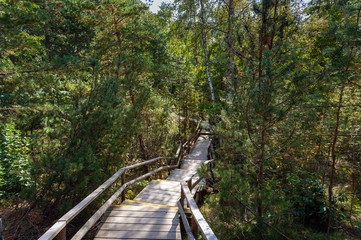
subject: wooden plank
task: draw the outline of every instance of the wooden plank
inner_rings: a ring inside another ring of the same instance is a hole
[[[159,197],[157,198],[161,197],[166,199],[167,198],[172,198],[176,197],[175,198],[179,195],[178,193],[176,194],[169,193],[165,191],[161,192],[145,192],[141,194],[140,194],[134,199],[137,200],[140,198],[147,197]],[[143,200],[138,200],[141,201]]]
[[[208,159],[194,159],[189,158],[182,160],[182,163],[186,162],[187,163],[202,163],[206,161],[208,161]]]
[[[179,208],[175,207],[171,207],[173,208],[167,207],[149,206],[137,206],[119,205],[115,205],[117,206],[112,206],[108,208],[108,211],[120,211],[139,212],[177,212]]]
[[[212,230],[200,212],[196,203],[192,196],[191,192],[190,192],[186,183],[182,182],[181,184],[185,197],[186,198],[195,221],[201,231],[204,238],[207,239],[213,240],[217,240],[217,238]]]
[[[167,178],[167,180],[180,181],[188,180],[190,177],[196,173],[196,171],[186,171],[178,169],[177,169],[173,171],[171,175]]]
[[[209,137],[204,135],[203,135],[201,136],[200,136],[194,147],[192,149],[190,153],[186,158],[187,159],[197,160],[195,159],[203,160],[207,160],[208,151],[208,147],[210,143]]]
[[[135,199],[135,200],[147,202],[151,202],[161,204],[167,205],[170,206],[176,206],[174,205],[173,205],[174,201],[177,201],[179,197],[180,196],[164,195],[149,195],[143,194],[142,196],[138,195]],[[172,204],[169,204],[168,202],[172,202]]]
[[[153,189],[162,190],[173,192],[180,192],[180,184],[177,182],[176,182],[169,184],[165,182],[153,181],[146,187]]]
[[[178,217],[175,217],[172,219],[147,218],[143,218],[123,217],[108,217],[104,219],[103,218],[103,222],[110,223],[131,223],[135,224],[139,223],[146,224],[151,224],[170,225],[177,224],[180,222],[179,221]]]
[[[160,198],[152,197],[153,198],[149,197],[146,197],[138,199],[141,201],[151,201],[155,203],[168,205],[171,206],[176,206],[176,201],[177,203],[178,199],[168,199],[166,202],[164,199]]]
[[[176,206],[172,206],[164,204],[154,203],[141,201],[133,200],[129,200],[129,199],[125,201],[122,204],[137,206],[141,206],[154,207],[152,206],[161,207],[166,207],[164,208],[172,207],[172,208]]]
[[[179,198],[180,193],[171,193],[164,191],[146,191],[148,192],[143,192],[143,193],[138,195],[136,198],[149,197],[161,197],[165,199]]]
[[[119,238],[94,238],[94,240],[119,240]],[[135,238],[122,238],[122,240],[132,240]],[[150,239],[139,238],[141,239],[137,239],[140,240],[148,240]],[[178,238],[173,239],[181,240],[181,237],[178,237],[178,234],[177,237]]]
[[[108,231],[100,230],[97,235],[96,237],[103,238],[116,238],[120,239],[124,238],[141,239],[176,239],[176,232],[170,231],[172,232],[155,232],[147,231],[149,232],[137,231]]]
[[[94,238],[94,240],[119,240],[119,238],[103,238],[98,237]],[[181,237],[180,231],[176,231],[176,238],[173,238],[179,240],[183,239]],[[122,240],[128,240],[133,239],[135,238],[122,238]],[[142,239],[150,239],[148,238],[139,238]]]
[[[140,194],[136,197],[137,201],[139,198],[153,198],[153,197],[158,199],[159,198],[163,198],[164,200],[171,199],[176,199],[180,197],[180,191],[178,192],[172,192],[172,194],[168,194],[170,193],[165,191],[161,192],[156,191],[152,192],[145,192],[141,194]],[[163,203],[166,205],[169,205],[165,203]],[[139,201],[141,201],[140,199]]]
[[[101,227],[102,230],[125,230],[123,231],[129,230],[133,230],[152,231],[158,231],[162,232],[173,231],[178,231],[180,230],[180,226],[179,224],[167,225],[147,224],[139,224],[119,223],[111,223],[105,222]]]
[[[149,188],[145,189],[138,194],[139,195],[145,194],[147,195],[151,194],[155,195],[159,194],[166,195],[175,195],[180,194],[180,191],[173,191],[168,191],[168,189],[162,189],[152,188]],[[179,185],[179,190],[180,190],[180,186]]]
[[[171,176],[174,175],[192,175],[197,172],[196,171],[196,170],[179,169],[178,169],[176,169],[172,172]],[[168,177],[167,180],[169,180]]]
[[[174,194],[179,193],[180,191],[180,183],[179,186],[175,187],[171,186],[167,186],[161,187],[163,186],[157,186],[155,185],[151,186],[147,189],[150,189],[143,192],[149,191],[154,192],[168,192]]]
[[[179,185],[179,182],[170,180],[162,179],[155,179],[157,180],[152,180],[156,182],[167,183],[177,185]]]
[[[192,163],[194,162],[191,163],[183,162],[181,166],[181,169],[186,170],[194,170],[200,168],[202,166],[203,160],[199,160],[199,162],[197,163]]]
[[[135,199],[136,201],[136,198],[143,196],[161,196],[166,198],[169,197],[174,197],[180,194],[174,192],[160,191],[145,191],[138,195]]]
[[[105,217],[132,217],[137,218],[135,217],[142,218],[154,218],[171,219],[175,217],[177,213],[173,212],[159,212],[161,211],[153,212],[143,212],[125,211],[112,211],[106,213]]]
[[[142,196],[138,196],[137,198],[139,201],[143,201],[152,202],[169,206],[174,206],[175,208],[177,202],[179,198],[179,196],[164,197],[155,195],[144,195]]]

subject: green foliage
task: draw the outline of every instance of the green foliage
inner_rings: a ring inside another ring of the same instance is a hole
[[[26,188],[30,186],[32,183],[30,176],[31,165],[30,164],[30,151],[29,146],[30,142],[28,138],[22,136],[20,131],[15,128],[15,124],[5,124],[1,130],[0,155],[0,199],[5,199],[13,195],[17,195]]]
[[[206,113],[214,116],[209,121],[213,130],[218,134],[217,151],[220,160],[215,173],[218,182],[212,187],[220,192],[207,200],[214,210],[209,219],[216,232],[224,239],[280,239],[280,231],[293,239],[322,239],[326,237],[318,231],[326,226],[330,233],[330,239],[345,236],[332,230],[345,225],[357,232],[360,220],[361,179],[360,150],[361,99],[360,86],[360,0],[314,0],[307,4],[300,0],[289,1],[273,0],[252,1],[178,0],[173,4],[162,4],[159,14],[151,14],[143,2],[128,0],[89,1],[6,1],[0,3],[0,117],[2,124],[0,174],[1,198],[17,196],[27,190],[21,197],[43,211],[42,216],[56,218],[75,204],[122,166],[161,155],[169,156],[174,153],[175,143],[189,135],[193,123],[190,119],[206,118]],[[209,72],[217,101],[212,104],[206,73],[206,59],[209,59]],[[131,198],[145,182],[127,193]],[[208,56],[204,55],[204,47],[208,48]]]
[[[110,176],[126,162],[131,165],[134,160],[173,153],[175,137],[178,133],[170,109],[174,102],[170,90],[176,74],[172,70],[172,62],[167,49],[167,30],[157,25],[157,17],[146,11],[146,6],[139,1],[121,0],[113,0],[100,3],[92,1],[3,1],[0,7],[1,43],[0,56],[0,118],[4,123],[12,122],[32,140],[32,148],[26,150],[26,154],[31,153],[33,161],[31,172],[29,166],[23,166],[27,173],[35,182],[25,199],[42,209],[44,216],[56,217],[70,208]]]
[[[324,187],[320,178],[317,174],[311,174],[309,173],[305,179],[298,176],[294,174],[288,174],[287,179],[288,182],[286,187],[283,190],[285,194],[286,199],[292,203],[291,210],[292,208],[292,213],[298,221],[306,226],[314,227],[323,230],[325,226],[326,214],[326,209],[328,208],[326,192]]]

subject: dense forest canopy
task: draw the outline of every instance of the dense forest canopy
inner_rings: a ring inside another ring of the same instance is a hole
[[[216,179],[204,203],[204,214],[218,237],[224,239],[361,239],[361,0],[312,0],[307,3],[301,0],[176,0],[171,4],[162,4],[157,14],[148,11],[149,2],[144,3],[138,0],[1,0],[0,5],[0,196],[4,235],[9,239],[36,239],[58,218],[108,178],[121,167],[158,156],[172,156],[179,142],[183,142],[195,127],[190,119],[202,119],[209,122],[215,135],[216,151]]]

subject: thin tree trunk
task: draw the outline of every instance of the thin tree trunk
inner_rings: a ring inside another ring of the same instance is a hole
[[[50,55],[50,50],[51,46],[49,30],[48,21],[46,21],[44,25],[44,29],[45,45],[48,52],[49,57]],[[45,12],[46,11],[48,10],[48,1],[44,1],[44,2],[43,6]]]
[[[204,54],[206,69],[207,80],[208,80],[210,90],[212,103],[213,105],[213,109],[215,109],[215,95],[211,78],[209,68],[209,62],[207,44],[207,39],[205,29],[206,22],[205,19],[205,15],[204,4],[203,0],[200,0],[201,8],[201,12],[202,30],[202,40],[203,44]]]
[[[344,85],[343,85],[340,92],[338,106],[336,114],[336,124],[334,132],[334,136],[331,148],[331,154],[332,162],[331,169],[329,186],[328,191],[328,195],[329,208],[327,209],[327,213],[326,230],[328,235],[330,230],[331,216],[331,212],[330,208],[332,207],[333,203],[332,201],[333,197],[333,189],[335,173],[336,155],[336,154],[335,150],[338,138],[338,134],[340,122],[340,116],[342,104],[343,97]]]
[[[266,130],[267,126],[263,124],[261,134],[261,153],[259,161],[258,185],[258,190],[259,192],[257,198],[258,198],[257,209],[258,216],[260,220],[258,224],[259,228],[259,238],[263,240],[263,218],[262,220],[263,214],[263,192],[264,172],[265,150],[266,138]]]
[[[194,52],[195,62],[196,66],[200,65],[199,64],[198,55],[198,38],[195,39],[195,40],[193,52]],[[193,15],[194,13],[193,18],[194,24],[196,24],[196,13],[197,15],[196,11],[193,11]]]
[[[326,231],[328,235],[330,231],[331,217],[331,211],[330,209],[332,205],[333,191],[334,178],[336,173],[335,174],[336,155],[335,150],[338,137],[340,122],[340,117],[342,105],[343,95],[344,90],[346,82],[343,82],[340,93],[339,98],[338,106],[336,114],[336,124],[334,132],[334,136],[331,148],[331,155],[332,161],[330,177],[329,190],[328,188],[329,198],[328,197],[329,204],[329,208],[327,209],[326,230]],[[349,60],[347,65],[345,69],[345,72],[347,72],[350,66],[350,62],[352,58],[353,48],[354,50],[354,45],[352,45],[351,48],[348,59]],[[361,12],[361,7],[358,11],[357,16],[357,25],[359,25],[360,14]]]
[[[226,74],[227,80],[227,98],[229,102],[232,98],[232,92],[231,87],[233,83],[233,73],[234,57],[233,48],[234,50],[233,32],[233,28],[234,8],[234,0],[229,0],[228,13],[228,26],[226,38],[227,48],[228,57],[227,66],[227,76]]]

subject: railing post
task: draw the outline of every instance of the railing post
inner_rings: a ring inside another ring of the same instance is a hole
[[[187,183],[189,190],[192,191],[192,178],[190,178]]]
[[[163,159],[162,158],[159,162],[159,167],[162,167],[163,163]],[[162,172],[164,171],[161,171],[163,170],[159,171],[159,177],[158,175],[159,179],[162,179]]]
[[[197,240],[198,238],[198,226],[193,215],[192,214],[191,226],[191,230],[193,234],[193,235]]]
[[[126,180],[125,175],[125,170],[121,175],[121,184],[124,185]],[[126,193],[125,188],[122,192],[121,196],[122,202],[125,201],[126,197]]]
[[[192,178],[190,178],[187,183],[188,188],[190,192],[192,191],[191,187],[192,189]],[[187,200],[187,207],[189,207],[189,203]]]
[[[181,152],[180,152],[177,160],[178,168],[181,166],[181,160],[183,156],[184,152],[184,150],[185,149],[181,148]]]
[[[174,159],[173,159],[169,159],[168,158],[167,163],[168,166],[173,165],[172,162],[172,160],[174,161]],[[168,168],[168,176],[169,176],[171,172],[170,168]]]
[[[185,196],[182,185],[181,187],[181,194],[180,202],[181,204],[183,210],[184,208],[184,202]]]
[[[66,226],[58,233],[57,238],[59,240],[66,240]]]

